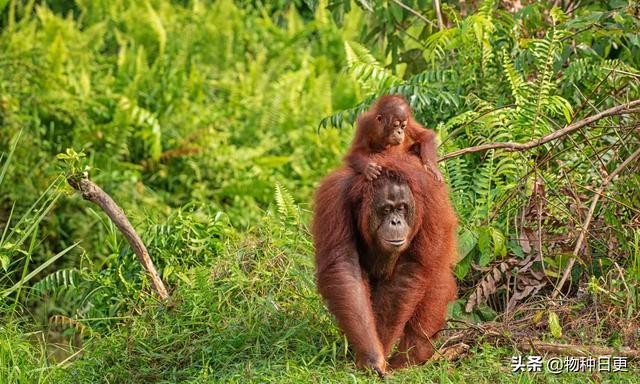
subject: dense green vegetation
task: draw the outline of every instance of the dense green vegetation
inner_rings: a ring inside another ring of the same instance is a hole
[[[404,93],[419,121],[438,132],[441,156],[467,147],[496,142],[526,142],[640,97],[640,8],[627,1],[469,2],[402,1],[413,11],[400,7],[397,1],[280,1],[274,2],[222,1],[38,1],[0,1],[0,382],[327,382],[370,381],[372,377],[355,369],[348,347],[316,293],[313,278],[313,246],[308,230],[313,190],[323,176],[339,165],[352,137],[354,119],[378,94]],[[537,338],[617,347],[637,345],[640,335],[640,176],[637,158],[600,191],[604,179],[640,148],[638,110],[601,119],[565,137],[520,153],[495,149],[456,156],[441,163],[460,222],[459,300],[451,307],[451,318],[473,322],[527,319]],[[509,358],[520,351],[479,342],[461,362],[440,362],[395,373],[392,382],[585,382],[591,374],[510,373]],[[144,241],[172,297],[169,305],[159,302],[131,248],[103,213],[74,193],[64,180],[85,170],[122,206]],[[595,196],[601,196],[587,228],[584,245],[573,251]],[[559,301],[546,301],[566,269],[570,276]],[[595,374],[612,381],[631,382],[638,371],[632,364],[630,373]],[[441,4],[442,27],[433,3]]]

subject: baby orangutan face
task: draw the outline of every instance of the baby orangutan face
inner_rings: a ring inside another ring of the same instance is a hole
[[[393,104],[387,105],[380,111],[381,113],[376,116],[376,120],[382,125],[382,130],[385,143],[385,146],[394,146],[402,144],[404,142],[405,132],[410,114],[410,112],[407,105],[403,103]]]
[[[401,120],[397,118],[393,120],[393,121],[390,127],[385,127],[385,129],[389,130],[388,139],[388,144],[393,146],[402,144],[404,142],[404,138],[405,134],[404,131],[407,125],[408,120]]]

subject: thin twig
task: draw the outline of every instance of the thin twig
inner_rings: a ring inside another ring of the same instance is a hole
[[[96,204],[105,212],[127,240],[149,277],[153,288],[163,300],[169,299],[169,295],[155,268],[146,248],[141,239],[127,218],[123,211],[106,192],[90,180],[87,172],[84,172],[82,176],[79,180],[70,178],[66,181],[76,190],[82,193],[83,198]]]
[[[437,16],[439,28],[440,30],[444,29],[444,24],[442,15],[441,10],[440,4],[440,0],[434,0],[434,8]]]
[[[432,26],[433,28],[437,28],[437,27],[434,23],[424,16],[417,11],[401,2],[400,0],[393,0],[396,4],[413,14],[422,20],[426,23]]]
[[[638,74],[622,70],[620,70],[613,68],[602,67],[602,69],[608,69],[617,73],[637,78],[640,78],[640,75]]]
[[[636,151],[623,162],[610,174],[603,181],[597,192],[594,195],[592,202],[585,220],[584,221],[573,251],[573,258],[570,259],[564,271],[561,279],[551,295],[551,299],[557,297],[569,276],[585,238],[586,233],[590,224],[598,202],[603,192],[609,183],[627,166],[640,156],[640,147]]]
[[[535,139],[525,143],[500,142],[494,143],[489,143],[477,146],[465,148],[445,155],[438,160],[439,162],[469,153],[481,152],[492,149],[503,149],[509,151],[524,151],[550,142],[564,136],[605,117],[630,113],[633,111],[632,107],[640,106],[640,98],[624,104],[616,106],[577,122],[569,125],[562,129],[555,131],[550,134],[538,139]]]
[[[493,209],[494,213],[489,217],[484,219],[481,225],[486,225],[497,217],[503,207],[518,194],[524,184],[537,168],[528,171],[516,182],[517,186],[511,189],[508,196],[503,200]],[[568,146],[551,155],[549,151],[543,158],[536,163],[536,168],[546,163],[549,163],[563,154],[570,151],[576,147],[572,147]],[[622,142],[632,134],[630,130],[624,137],[620,137],[620,141],[602,148],[598,153],[603,153],[617,147],[618,143]],[[577,165],[564,172],[570,173],[577,169]],[[605,135],[603,133],[600,137]]]
[[[628,209],[636,214],[640,214],[640,209],[634,207],[626,203],[608,195],[593,189],[585,185],[581,185],[580,188],[586,189],[586,190],[595,194],[600,194],[600,196],[615,203]]]

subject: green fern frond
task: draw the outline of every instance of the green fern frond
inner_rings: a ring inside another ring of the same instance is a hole
[[[592,71],[593,65],[593,59],[589,57],[583,58],[578,58],[572,61],[564,71],[564,75],[567,79],[576,83],[580,83],[584,77]]]
[[[294,199],[287,189],[283,185],[276,181],[275,187],[275,191],[274,195],[278,211],[285,219],[293,219],[298,222],[299,216],[298,208]]]
[[[466,111],[449,119],[444,126],[444,131],[449,132],[455,128],[469,123],[478,118],[481,114],[477,111],[471,110],[470,111]]]
[[[523,106],[525,98],[523,94],[523,90],[522,88],[525,83],[520,73],[516,69],[510,57],[504,49],[503,54],[503,66],[507,75],[512,92],[512,96],[514,97],[516,106]]]
[[[392,86],[384,93],[395,94],[400,94],[405,97],[414,111],[418,111],[422,109],[432,109],[434,108],[445,109],[445,107],[458,109],[462,104],[462,100],[458,94],[438,88],[416,84],[406,83]]]
[[[33,285],[33,292],[42,295],[48,294],[56,296],[66,289],[71,288],[75,288],[83,280],[82,272],[74,268],[69,269],[62,269],[49,274]]]
[[[460,28],[455,27],[453,28],[445,28],[429,36],[425,42],[424,56],[427,61],[432,62],[441,59],[446,55],[446,51],[458,47],[460,43],[460,38],[461,32]]]
[[[605,60],[600,64],[599,69],[605,74],[613,70],[617,71],[618,77],[622,77],[629,76],[633,78],[637,78],[637,75],[640,74],[640,71],[632,66],[618,59],[609,59]]]
[[[529,107],[525,109],[525,115],[527,119],[531,119],[531,131],[537,135],[545,133],[549,130],[548,124],[540,119],[541,114],[546,111],[551,100],[550,97],[556,86],[556,82],[552,80],[553,74],[553,64],[561,46],[561,38],[567,34],[562,30],[551,29],[543,39],[539,39],[533,42],[533,54],[539,74],[536,92],[530,97],[535,101],[534,108]]]
[[[461,157],[456,157],[451,159],[446,162],[446,166],[448,170],[449,176],[449,181],[453,191],[460,192],[468,194],[471,188],[470,181],[471,179],[469,174],[467,171],[467,162]]]
[[[439,84],[448,84],[456,82],[459,76],[455,71],[448,69],[429,69],[410,77],[406,82],[410,84],[430,85]]]
[[[355,42],[345,41],[344,46],[349,71],[362,85],[370,88],[379,90],[401,82],[401,79],[397,77],[383,67],[365,47]]]
[[[495,0],[485,0],[481,2],[481,3],[478,7],[478,13],[484,16],[491,16],[492,13],[495,5]]]
[[[568,18],[566,14],[561,8],[555,6],[550,10],[550,15],[553,21],[553,24],[556,25],[566,22]]]
[[[325,128],[329,126],[337,128],[341,128],[345,122],[352,125],[354,124],[358,116],[364,112],[370,105],[377,96],[376,94],[370,95],[357,105],[355,107],[334,113],[334,114],[323,118],[320,122],[318,128]]]
[[[447,174],[447,178],[451,186],[452,198],[457,210],[461,212],[472,210],[473,202],[471,197],[472,195],[472,187],[471,180],[473,179],[470,172],[470,168],[464,158],[460,157],[456,157],[448,160],[445,165],[445,169]]]
[[[160,17],[149,2],[150,1],[145,1],[146,5],[148,14],[148,18],[150,22],[152,28],[156,35],[158,41],[159,51],[159,57],[163,56],[166,44],[166,31]]]
[[[161,137],[162,137],[160,124],[154,113],[148,110],[138,106],[133,103],[126,97],[122,97],[119,102],[119,109],[128,113],[129,121],[132,125],[142,128],[140,135],[145,141],[149,150],[149,154],[153,160],[158,161],[162,153],[162,148]]]
[[[477,171],[473,183],[473,191],[475,192],[476,200],[476,205],[478,213],[477,217],[486,217],[490,212],[493,200],[492,188],[494,179],[494,165],[495,151],[490,149],[487,153],[486,158]]]
[[[548,101],[545,106],[547,111],[551,112],[551,115],[564,116],[567,124],[571,123],[573,114],[574,113],[573,108],[570,102],[561,96],[557,95],[549,97]]]

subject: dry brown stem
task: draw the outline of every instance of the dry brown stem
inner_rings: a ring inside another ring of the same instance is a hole
[[[99,206],[110,218],[127,240],[142,265],[146,271],[151,281],[152,287],[164,301],[169,298],[168,292],[159,276],[144,244],[122,210],[107,193],[89,179],[88,173],[85,171],[80,179],[68,179],[68,182],[73,188],[81,193],[84,199],[92,202]]]

